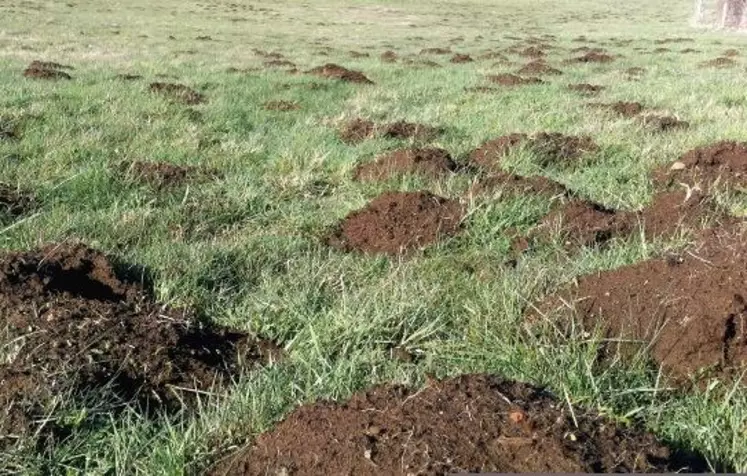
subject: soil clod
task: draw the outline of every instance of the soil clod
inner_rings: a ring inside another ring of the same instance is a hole
[[[577,92],[584,95],[596,95],[604,89],[604,86],[588,84],[589,83],[582,83],[580,84],[569,84],[567,88],[572,91]]]
[[[373,81],[367,78],[363,73],[345,68],[335,64],[330,63],[314,68],[308,71],[308,73],[314,75],[330,79],[340,80],[340,81],[364,84],[373,84]]]
[[[532,85],[541,84],[545,82],[539,78],[533,77],[524,77],[512,74],[500,74],[498,75],[489,75],[488,78],[491,82],[498,84],[502,86],[509,86]]]
[[[451,57],[450,62],[456,64],[467,63],[472,62],[474,61],[472,57],[470,55],[466,54],[455,54],[455,55]]]
[[[296,102],[281,100],[272,100],[264,103],[263,107],[267,110],[276,111],[281,111],[286,112],[300,109],[300,106]]]
[[[543,61],[532,61],[521,68],[517,72],[518,74],[523,75],[541,75],[545,74],[554,75],[561,75],[562,71],[552,67]]]
[[[399,150],[379,157],[375,162],[363,164],[357,167],[354,173],[354,178],[359,181],[377,181],[386,180],[392,177],[408,174],[415,174],[433,178],[437,178],[452,173],[456,170],[456,165],[446,150],[435,148],[420,148]]]
[[[419,141],[427,141],[433,139],[441,133],[441,129],[422,124],[401,121],[385,124],[376,124],[373,122],[365,119],[357,118],[346,123],[340,131],[340,138],[346,143],[352,144],[375,137],[383,137],[393,139],[411,139]]]
[[[200,93],[182,84],[167,83],[159,82],[153,82],[149,87],[151,92],[160,94],[187,105],[197,105],[205,102],[205,97]]]
[[[684,154],[675,164],[658,169],[655,173],[655,182],[660,185],[667,186],[679,183],[684,183],[691,187],[700,188],[707,191],[722,184],[728,187],[734,187],[742,189],[747,187],[747,143],[727,141],[717,143],[694,149]]]

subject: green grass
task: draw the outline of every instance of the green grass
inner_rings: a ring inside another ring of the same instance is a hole
[[[599,364],[595,336],[563,333],[549,323],[530,330],[521,320],[524,308],[578,276],[641,261],[681,242],[649,243],[636,236],[604,250],[585,249],[573,256],[549,245],[512,268],[504,265],[509,255],[509,228],[529,229],[550,207],[539,197],[465,197],[471,180],[460,176],[437,181],[407,178],[383,184],[358,184],[349,179],[354,166],[405,143],[377,138],[353,147],[338,141],[336,127],[347,119],[360,116],[379,121],[407,120],[445,127],[445,133],[433,143],[461,160],[484,141],[509,132],[553,131],[591,135],[603,149],[587,167],[542,171],[588,198],[616,208],[637,208],[651,200],[650,171],[693,147],[724,139],[747,140],[744,58],[735,69],[717,70],[699,66],[728,48],[742,48],[743,36],[689,28],[690,0],[606,2],[564,0],[412,2],[391,1],[247,3],[253,10],[222,2],[127,1],[115,7],[101,0],[71,2],[33,1],[0,5],[0,115],[20,124],[20,141],[0,141],[0,180],[35,191],[42,204],[39,212],[17,223],[0,223],[1,249],[28,249],[44,242],[78,239],[153,271],[158,300],[175,305],[192,305],[209,319],[278,341],[288,354],[282,363],[244,374],[232,388],[203,402],[199,411],[148,420],[133,410],[117,416],[97,413],[95,402],[63,397],[53,414],[79,424],[69,438],[36,452],[31,441],[0,456],[0,472],[88,474],[193,474],[271,426],[300,403],[340,397],[380,382],[422,383],[427,375],[491,372],[544,385],[576,403],[599,409],[622,422],[641,423],[671,443],[703,453],[715,469],[747,472],[747,400],[743,389],[722,381],[707,390],[684,392],[662,387],[657,371],[645,357]],[[427,190],[466,201],[470,211],[464,234],[403,260],[339,253],[320,240],[337,221],[384,190]],[[378,61],[378,54],[391,47],[402,57],[464,36],[452,49],[478,56],[485,50],[506,50],[518,36],[557,34],[558,46],[568,49],[581,45],[571,40],[581,34],[621,57],[609,65],[563,65],[569,51],[554,51],[547,61],[566,72],[545,85],[504,90],[496,94],[465,93],[464,88],[484,84],[484,75],[513,71],[520,66],[494,66],[492,59],[453,66],[440,56],[441,69],[421,69]],[[586,107],[588,100],[563,89],[578,81],[607,86],[595,101],[633,100],[692,122],[689,130],[655,135],[636,122]],[[209,167],[221,172],[218,179],[159,192],[128,179],[116,167],[136,158]],[[252,48],[281,52],[303,70],[331,61],[365,72],[377,85],[359,86],[263,69]],[[147,92],[156,74],[169,74],[207,95],[208,103],[188,108]],[[34,58],[75,65],[73,82],[25,81],[19,73]],[[415,365],[389,359],[388,349],[397,344],[423,354]],[[653,54],[654,40],[679,36],[695,38],[695,42],[670,45],[674,53]],[[526,174],[538,170],[529,156],[520,153],[507,158],[507,166]],[[264,111],[265,100],[296,100],[302,109],[289,112]],[[640,81],[626,81],[623,71],[636,65],[648,70]],[[123,71],[145,75],[143,80],[125,82],[112,78]],[[369,51],[371,58],[350,59],[348,50]],[[613,38],[633,40],[626,47],[607,44]],[[259,69],[243,73],[225,72],[230,67]],[[683,55],[676,52],[689,46],[702,52]],[[326,56],[319,55],[321,45],[334,49]],[[196,41],[199,35],[211,35],[216,41]]]

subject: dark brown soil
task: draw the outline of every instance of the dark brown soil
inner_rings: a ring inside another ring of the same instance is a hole
[[[561,184],[542,176],[523,177],[511,173],[499,171],[492,173],[479,181],[471,188],[471,192],[476,195],[487,193],[500,189],[503,194],[514,195],[519,194],[553,196],[569,195],[569,191]]]
[[[197,36],[195,39],[199,41],[213,41],[213,39],[211,36],[207,35],[200,35],[202,36]]]
[[[388,50],[381,54],[380,58],[382,62],[394,63],[398,60],[398,56],[394,51]]]
[[[279,59],[275,59],[273,60],[266,61],[262,64],[268,68],[295,68],[296,64],[291,61],[287,60]]]
[[[747,143],[726,141],[694,149],[684,154],[675,164],[658,169],[654,174],[656,183],[663,186],[667,186],[679,183],[685,183],[692,187],[696,186],[708,190],[720,184],[732,187],[743,188],[747,187]]]
[[[522,56],[534,58],[541,58],[546,56],[546,52],[539,48],[535,46],[530,46],[525,49],[520,51],[518,54]]]
[[[431,381],[425,388],[418,390],[397,386],[380,386],[357,394],[345,403],[322,402],[301,406],[270,432],[260,436],[253,447],[229,457],[210,472],[211,476],[244,475],[426,475],[491,472],[498,473],[531,472],[538,473],[561,472],[673,472],[683,467],[681,456],[660,443],[653,435],[634,428],[625,428],[594,412],[578,408],[570,409],[566,403],[540,388],[487,375],[464,375],[444,381]],[[706,467],[701,458],[693,461],[696,470]]]
[[[23,75],[28,78],[37,79],[42,79],[53,80],[64,79],[68,80],[72,79],[72,76],[65,72],[60,70],[30,66],[24,70]]]
[[[351,213],[341,222],[336,232],[328,240],[329,245],[345,251],[358,251],[366,253],[381,253],[394,255],[421,248],[460,231],[463,208],[458,202],[437,196],[427,192],[390,192],[379,196],[362,209]]]
[[[132,74],[119,74],[115,76],[118,80],[119,79],[126,81],[132,81],[142,79],[143,77],[142,75]]]
[[[443,55],[451,54],[452,53],[451,49],[447,48],[440,48],[436,47],[438,48],[426,48],[421,50],[420,53],[422,55],[426,54]]]
[[[455,54],[450,60],[451,63],[457,64],[473,62],[474,61],[472,57],[470,55],[466,54]]]
[[[375,132],[376,126],[374,122],[360,118],[356,118],[345,123],[340,132],[340,137],[343,142],[348,143],[355,143],[372,138]]]
[[[28,68],[37,69],[65,70],[66,69],[70,70],[75,69],[71,66],[54,62],[34,60],[29,64]]]
[[[523,75],[541,75],[545,74],[556,75],[561,75],[562,71],[552,67],[546,63],[542,61],[532,61],[517,71],[518,74]]]
[[[551,166],[567,166],[575,164],[587,154],[598,151],[598,147],[590,137],[586,136],[568,136],[558,133],[550,133],[542,132],[533,135],[528,144],[538,157],[539,163],[542,167]]]
[[[349,82],[363,84],[373,84],[373,82],[360,72],[351,70],[335,64],[330,63],[314,68],[308,71],[307,73],[326,78]]]
[[[586,95],[596,95],[604,89],[604,86],[594,85],[586,83],[580,84],[569,84],[568,87],[569,90],[580,93]]]
[[[300,106],[296,102],[281,100],[276,100],[270,101],[264,103],[263,107],[267,110],[278,111],[282,111],[286,112],[300,109]]]
[[[350,144],[355,143],[378,136],[394,139],[411,139],[421,141],[425,141],[433,139],[442,132],[439,128],[421,124],[398,121],[393,123],[376,125],[373,121],[357,118],[346,123],[340,131],[340,138],[346,143]]]
[[[569,60],[574,63],[608,63],[614,61],[615,57],[608,54],[599,52],[591,51],[579,57]]]
[[[511,86],[530,85],[541,84],[545,82],[539,78],[531,77],[523,77],[512,74],[500,74],[498,75],[489,75],[488,78],[491,82],[496,83],[503,86]]]
[[[736,66],[737,62],[731,58],[725,57],[721,57],[701,63],[702,66],[710,67],[723,68],[727,68]]]
[[[33,421],[46,416],[38,413],[54,395],[60,396],[69,391],[80,392],[90,391],[103,392],[124,402],[136,401],[151,410],[180,408],[183,402],[193,401],[196,390],[209,390],[224,383],[243,367],[262,360],[272,348],[244,334],[200,324],[186,313],[169,309],[154,302],[140,282],[142,278],[133,268],[127,271],[104,254],[83,245],[55,244],[30,252],[6,253],[0,257],[0,317],[7,339],[17,349],[0,366],[0,403],[6,418],[0,418],[0,440],[23,434],[32,428]]]
[[[699,53],[702,51],[696,49],[690,48],[685,48],[680,51],[680,53],[684,54]]]
[[[178,84],[158,82],[150,83],[150,91],[156,93],[166,96],[176,101],[189,105],[197,105],[205,102],[205,97],[196,91],[182,84]]]
[[[456,171],[457,166],[447,151],[443,149],[433,148],[421,148],[419,149],[403,149],[381,156],[371,163],[362,164],[355,169],[354,176],[355,180],[362,181],[379,181],[407,174],[415,174],[435,178],[450,174]]]
[[[686,121],[679,120],[678,118],[672,116],[654,115],[646,115],[641,117],[643,124],[657,132],[665,132],[678,129],[686,129],[691,125]]]
[[[148,184],[158,189],[162,189],[179,186],[191,180],[203,179],[210,174],[196,167],[188,166],[180,166],[175,164],[160,162],[143,162],[139,161],[127,164],[125,167],[127,174],[134,179]]]
[[[744,233],[726,227],[706,231],[697,247],[677,256],[651,260],[619,269],[581,278],[577,285],[559,293],[564,303],[573,302],[578,316],[590,330],[600,324],[607,337],[641,340],[640,347],[649,346],[651,356],[675,382],[693,376],[725,375],[744,366],[747,356],[747,336],[744,324],[747,308],[744,296],[744,283],[747,278],[747,244]],[[562,307],[558,298],[554,296],[546,299],[539,307],[544,313]],[[625,354],[632,349],[623,348]]]
[[[528,138],[527,134],[518,133],[514,133],[493,139],[485,143],[475,150],[470,155],[470,162],[475,165],[486,170],[501,171],[501,160],[509,151],[525,142]]]
[[[603,103],[594,103],[590,106],[609,110],[624,117],[630,118],[636,116],[645,110],[644,106],[637,102],[626,102],[621,101],[607,104]]]
[[[0,223],[3,223],[5,217],[14,219],[27,213],[36,207],[36,201],[33,195],[25,191],[20,190],[16,188],[0,182]]]

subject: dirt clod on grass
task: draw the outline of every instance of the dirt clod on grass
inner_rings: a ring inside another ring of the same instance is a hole
[[[300,109],[300,106],[296,102],[281,100],[275,100],[271,101],[264,102],[263,108],[266,110],[275,111],[281,111],[286,112]]]
[[[565,303],[574,303],[575,315],[591,330],[599,324],[607,337],[624,339],[628,342],[620,349],[626,354],[649,345],[651,357],[672,380],[686,384],[690,377],[726,376],[743,367],[747,361],[747,337],[743,324],[747,310],[744,294],[744,283],[747,278],[747,242],[743,231],[728,226],[704,231],[696,247],[676,255],[645,261],[641,263],[581,278],[578,285],[557,293]],[[557,296],[551,296],[538,306],[543,313],[551,313],[562,306]],[[631,340],[640,341],[637,346]]]
[[[35,60],[30,63],[28,67],[34,69],[40,69],[63,70],[70,70],[75,69],[71,66],[62,64],[56,62]]]
[[[518,52],[519,55],[532,58],[541,58],[546,56],[546,52],[539,48],[535,46],[530,46]]]
[[[504,194],[511,195],[523,194],[527,195],[558,196],[562,196],[569,195],[569,190],[561,184],[545,177],[539,176],[524,177],[508,172],[499,171],[492,173],[481,179],[472,186],[470,190],[473,194],[478,195],[499,190]]]
[[[595,95],[605,89],[604,86],[588,84],[589,83],[582,83],[580,84],[570,84],[566,87],[571,91],[577,92],[584,95]]]
[[[440,474],[493,472],[502,473],[527,472],[660,472],[675,471],[686,465],[679,454],[663,445],[651,434],[635,428],[625,428],[592,411],[570,407],[542,388],[489,375],[464,375],[443,381],[431,381],[425,388],[418,390],[393,385],[379,386],[357,394],[344,403],[320,402],[299,407],[273,430],[260,436],[252,447],[228,458],[211,471],[210,476],[275,474],[311,475],[324,474],[389,475]],[[692,462],[696,470],[705,466],[701,458]]]
[[[471,153],[470,160],[479,167],[488,170],[500,170],[500,160],[512,149],[521,146],[528,148],[535,154],[540,165],[544,167],[549,166],[566,166],[573,165],[588,154],[598,151],[598,147],[590,137],[584,136],[567,136],[560,133],[539,132],[530,136],[522,133],[515,133],[500,137],[487,142]]]
[[[395,255],[426,247],[442,238],[456,234],[460,231],[463,208],[458,202],[434,195],[428,192],[388,192],[376,198],[362,209],[351,213],[341,222],[336,231],[328,240],[329,246],[346,251],[359,251],[365,253],[379,253]]]
[[[477,166],[486,170],[499,171],[501,167],[500,163],[502,158],[514,148],[525,142],[528,138],[528,134],[518,133],[512,133],[486,142],[470,154],[470,161]]]
[[[15,219],[33,210],[36,206],[36,200],[32,194],[27,192],[0,182],[0,224],[4,222],[3,218]]]
[[[561,75],[562,71],[552,67],[543,61],[532,61],[521,68],[516,72],[520,75],[542,75],[546,74],[553,75]]]
[[[701,65],[707,67],[724,68],[728,68],[736,66],[737,62],[731,58],[727,57],[720,57],[701,63]]]
[[[358,71],[350,70],[341,66],[331,63],[330,63],[314,68],[308,71],[308,74],[310,74],[325,78],[338,80],[348,82],[363,84],[373,84],[373,82],[362,73]]]
[[[541,84],[545,82],[539,78],[533,77],[524,77],[512,74],[500,74],[498,75],[490,75],[487,77],[489,81],[498,84],[502,86],[511,86],[532,85]]]
[[[282,59],[274,59],[272,60],[266,61],[262,64],[267,68],[295,68],[296,64],[291,61]]]
[[[388,50],[383,53],[380,56],[381,61],[389,63],[393,63],[397,62],[398,58],[398,57],[397,53],[391,50]]]
[[[434,47],[432,48],[426,48],[421,50],[420,53],[422,55],[445,55],[450,54],[452,53],[451,49],[447,48]]]
[[[402,121],[385,124],[377,124],[366,119],[356,118],[344,124],[340,132],[340,137],[343,142],[351,144],[376,137],[383,137],[393,139],[412,139],[418,141],[428,141],[438,136],[442,131],[441,129],[427,125]]]
[[[152,162],[136,161],[127,164],[123,167],[128,176],[135,180],[146,183],[151,186],[157,189],[163,189],[180,186],[191,180],[199,180],[215,174],[194,166],[184,166],[163,162]]]
[[[615,60],[614,56],[605,53],[594,51],[590,51],[581,56],[572,59],[568,62],[575,63],[609,63]]]
[[[68,80],[73,79],[71,75],[62,70],[39,66],[32,63],[23,71],[23,76],[27,78],[36,79],[56,80],[63,79]]]
[[[472,57],[470,55],[466,54],[455,54],[455,55],[451,57],[450,62],[456,64],[469,63],[474,61]]]
[[[111,404],[134,401],[151,410],[181,408],[183,402],[193,401],[194,389],[206,391],[225,383],[241,369],[265,359],[273,347],[245,334],[199,323],[188,313],[169,309],[153,301],[144,285],[142,272],[120,265],[104,254],[81,244],[53,244],[33,251],[6,253],[0,256],[0,318],[6,349],[12,349],[0,365],[0,409],[0,439],[21,435],[33,428],[33,421],[45,416],[38,414],[53,395],[65,395],[69,392],[103,392],[115,400]]]
[[[432,148],[416,148],[399,150],[382,156],[370,163],[362,164],[355,169],[354,178],[359,181],[379,181],[407,174],[415,174],[433,178],[441,177],[455,172],[457,167],[448,152],[444,149]]]
[[[658,185],[666,187],[679,183],[684,183],[691,187],[697,187],[707,191],[718,185],[742,189],[747,187],[747,143],[727,141],[717,143],[694,149],[686,153],[673,164],[658,169],[654,174],[654,180]]]
[[[686,129],[690,126],[689,122],[681,120],[675,117],[655,114],[650,114],[640,117],[643,124],[653,130],[659,132],[665,132],[678,129]]]
[[[142,75],[134,74],[122,73],[124,74],[117,74],[114,78],[126,81],[132,81],[142,79],[143,77]]]
[[[635,117],[644,111],[644,106],[637,102],[629,102],[620,101],[613,103],[592,103],[590,106],[611,111],[627,118]]]
[[[189,105],[195,105],[203,103],[206,101],[205,97],[200,93],[185,85],[181,84],[158,82],[153,82],[149,87],[151,92],[157,93],[184,104]]]
[[[349,52],[349,56],[356,59],[359,58],[365,58],[370,57],[370,54],[368,53],[352,50],[350,51]]]

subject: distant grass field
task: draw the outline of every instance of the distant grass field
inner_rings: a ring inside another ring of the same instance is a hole
[[[422,384],[426,378],[484,371],[546,386],[571,402],[593,407],[623,422],[640,422],[665,441],[706,455],[715,470],[747,471],[747,396],[741,387],[724,382],[686,393],[661,386],[657,369],[645,358],[599,363],[594,335],[564,336],[550,324],[528,330],[521,320],[526,305],[581,275],[636,262],[688,241],[650,242],[638,237],[616,241],[612,247],[569,254],[551,245],[523,259],[515,269],[504,265],[510,254],[509,229],[526,230],[550,209],[546,200],[533,196],[470,195],[471,176],[434,180],[413,177],[366,185],[350,180],[353,167],[409,142],[378,138],[349,146],[338,139],[337,128],[348,119],[363,117],[382,122],[404,120],[443,127],[446,132],[430,144],[447,149],[459,162],[486,140],[513,132],[553,131],[593,137],[602,149],[593,164],[573,170],[552,170],[546,174],[587,198],[613,208],[636,209],[651,199],[650,172],[692,148],[725,139],[747,140],[747,39],[739,34],[692,29],[690,0],[643,1],[537,0],[294,2],[174,2],[73,0],[69,2],[8,0],[0,8],[0,117],[20,124],[19,141],[0,141],[0,181],[34,191],[41,205],[36,212],[19,221],[0,222],[0,248],[7,250],[30,249],[42,243],[77,239],[152,271],[158,300],[176,306],[192,306],[208,319],[277,341],[288,355],[281,362],[246,374],[228,391],[205,398],[199,411],[150,420],[130,410],[92,428],[82,423],[97,411],[78,399],[61,398],[52,416],[82,422],[68,438],[41,450],[28,442],[0,455],[0,472],[83,474],[195,474],[268,428],[299,404],[325,398],[340,399],[378,382]],[[464,233],[404,259],[341,253],[326,246],[322,239],[341,218],[386,190],[425,190],[462,200],[469,210]],[[486,84],[485,75],[516,71],[528,59],[506,53],[515,66],[477,59],[484,51],[506,51],[519,37],[557,35],[546,61],[564,71],[547,85],[502,89],[496,93],[466,92],[465,88]],[[120,165],[136,159],[213,168],[218,176],[161,191],[129,179]],[[589,108],[587,102],[635,101],[690,122],[690,129],[655,134],[638,122]],[[348,84],[266,67],[254,48],[280,53],[303,71],[330,61],[365,73],[375,86]],[[447,56],[430,56],[441,68],[420,68],[378,59],[386,49],[406,58],[428,47],[448,47],[476,58],[475,63],[449,64]],[[206,95],[207,103],[194,106],[179,105],[147,90],[151,81],[181,82]],[[34,59],[73,65],[72,81],[46,82],[22,78],[22,70]],[[603,47],[620,58],[609,64],[569,65],[570,49],[584,44]],[[733,47],[742,52],[734,68],[708,68],[700,65]],[[590,100],[564,89],[571,82],[606,86],[599,96]],[[532,160],[520,152],[506,159],[510,168],[523,173],[538,171]],[[273,100],[295,101],[300,109],[285,112],[264,110],[263,103]],[[411,363],[390,358],[390,349],[399,345],[423,357]],[[624,71],[634,66],[647,69],[638,81],[628,80]],[[693,42],[659,45],[656,39],[691,37]],[[741,201],[725,196],[723,204],[740,214]],[[114,77],[122,72],[144,76],[128,82]],[[350,50],[369,53],[371,57],[351,58]],[[651,53],[662,45],[672,52]]]

